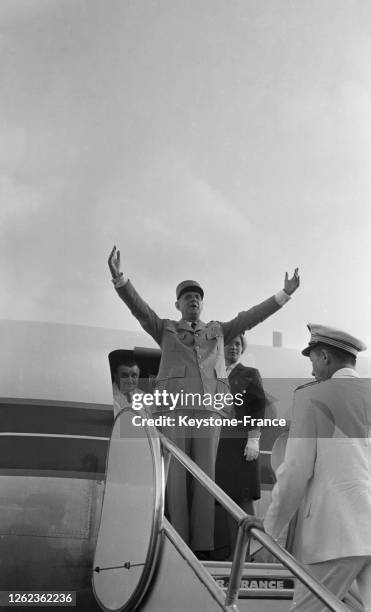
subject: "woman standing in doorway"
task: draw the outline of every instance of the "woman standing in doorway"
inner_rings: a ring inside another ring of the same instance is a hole
[[[242,404],[239,398],[234,405],[235,417],[242,422],[236,428],[226,427],[222,429],[218,450],[216,464],[216,482],[247,514],[254,515],[253,500],[260,499],[259,453],[260,429],[243,426],[244,416],[250,416],[257,419],[264,418],[265,405],[266,401],[261,377],[257,369],[245,366],[240,363],[240,358],[246,347],[246,341],[243,335],[238,335],[225,348],[225,359],[229,384],[233,395],[242,394],[237,396],[242,398]],[[232,555],[234,547],[237,531],[236,521],[228,514],[228,533],[230,548],[230,555]]]

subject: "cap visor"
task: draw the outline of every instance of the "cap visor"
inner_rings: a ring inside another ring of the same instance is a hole
[[[304,356],[308,357],[309,356],[311,351],[316,345],[314,344],[310,345],[309,345],[303,350],[302,350],[301,354]]]
[[[177,298],[178,299],[185,293],[190,291],[199,293],[202,299],[204,298],[204,294],[203,290],[199,287],[195,286],[189,286],[185,288],[179,293],[179,294]]]

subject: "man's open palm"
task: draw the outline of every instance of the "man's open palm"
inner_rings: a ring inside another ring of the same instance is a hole
[[[298,272],[298,268],[296,268],[292,277],[293,278],[288,279],[288,273],[286,272],[285,276],[284,289],[287,294],[290,295],[299,287],[300,283],[300,278]]]
[[[114,246],[109,256],[108,260],[108,264],[113,278],[115,278],[120,275],[120,251],[116,249],[116,246]]]

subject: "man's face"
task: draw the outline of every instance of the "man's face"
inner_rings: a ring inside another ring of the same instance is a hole
[[[129,392],[133,392],[138,385],[139,375],[139,370],[138,366],[134,365],[132,366],[120,365],[117,370],[117,384],[121,392],[125,393]]]
[[[242,342],[240,336],[236,336],[230,343],[226,345],[224,349],[225,359],[227,365],[232,365],[238,361],[242,353]]]
[[[312,374],[316,379],[317,381],[321,381],[326,380],[330,378],[329,371],[327,355],[325,351],[319,348],[315,348],[310,351],[309,357],[312,364]]]
[[[201,296],[198,292],[191,291],[187,291],[180,296],[176,303],[176,308],[182,313],[182,318],[188,321],[198,321],[203,307],[203,300]]]

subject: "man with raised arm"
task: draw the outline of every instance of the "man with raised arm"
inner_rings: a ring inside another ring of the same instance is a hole
[[[177,285],[175,306],[182,316],[178,321],[160,318],[138,294],[131,283],[120,270],[120,253],[114,246],[108,261],[113,283],[118,294],[142,326],[154,339],[163,350],[155,389],[181,396],[187,393],[194,394],[195,400],[191,405],[182,405],[180,400],[171,415],[181,414],[209,416],[215,412],[215,404],[203,402],[203,397],[213,398],[229,392],[224,357],[224,345],[246,330],[252,328],[276,312],[289,300],[291,295],[299,286],[298,268],[290,279],[285,275],[284,289],[260,304],[240,313],[229,322],[210,321],[206,325],[200,318],[203,306],[204,291],[197,281],[187,280]],[[170,467],[167,480],[167,502],[171,523],[201,559],[214,548],[214,500],[198,482],[191,482],[191,491],[188,490],[187,475],[183,467],[173,458]],[[194,460],[205,473],[214,479],[215,461],[220,429],[216,427],[204,427],[202,433],[176,424],[163,430],[166,435]],[[159,407],[160,412],[170,409],[164,405]]]

